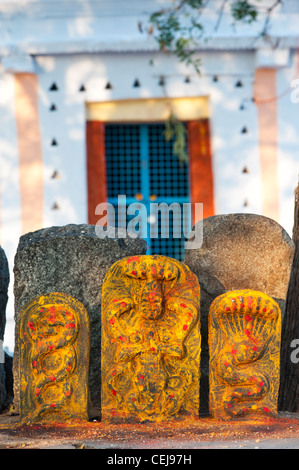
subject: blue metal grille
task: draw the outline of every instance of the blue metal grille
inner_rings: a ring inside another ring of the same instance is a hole
[[[115,206],[115,225],[118,226],[118,211],[117,207],[119,195],[126,195],[127,206],[132,203],[141,202],[146,208],[146,212],[149,217],[151,203],[166,203],[169,207],[173,202],[181,204],[189,201],[189,189],[188,164],[179,162],[172,152],[173,141],[166,142],[164,136],[164,124],[108,124],[105,132],[106,146],[108,201]],[[188,233],[191,227],[190,217],[181,210],[179,215],[169,210],[169,238],[163,238],[161,231],[161,214],[159,214],[158,233],[158,238],[150,238],[150,224],[152,217],[142,223],[147,226],[147,236],[148,254],[162,254],[180,260],[184,259],[184,234]],[[181,238],[176,238],[173,233],[173,222],[175,227],[180,227]],[[135,216],[126,216],[126,224]]]
[[[183,261],[184,260],[185,252],[184,243],[185,239],[183,234],[190,232],[190,219],[183,216],[183,212],[181,210],[181,218],[176,217],[176,214],[171,211],[169,213],[169,239],[161,237],[161,216],[159,212],[159,234],[158,238],[150,238],[150,252],[154,254],[162,254],[178,260]],[[173,227],[180,226],[181,230],[182,238],[174,238]],[[184,225],[185,226],[185,233],[184,231]]]
[[[150,187],[151,193],[164,198],[173,198],[175,201],[178,197],[182,197],[188,199],[189,195],[188,172],[188,165],[181,162],[177,158],[173,156],[172,146],[173,142],[165,142],[164,134],[164,125],[148,125],[149,153],[150,179]]]
[[[129,197],[135,197],[135,194],[140,192],[141,188],[140,181],[140,154],[139,125],[133,125],[125,126],[121,125],[107,125],[105,130],[106,150],[108,189],[108,198],[116,198],[120,194],[125,194]]]

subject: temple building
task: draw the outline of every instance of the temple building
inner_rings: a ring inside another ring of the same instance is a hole
[[[172,1],[154,0],[62,0],[3,0],[0,4],[0,129],[0,243],[9,258],[11,275],[10,292],[5,345],[11,350],[13,338],[13,262],[19,238],[22,234],[46,227],[70,224],[96,224],[101,217],[95,211],[98,204],[109,201],[119,212],[118,195],[126,196],[125,204],[142,203],[148,210],[151,203],[203,203],[203,217],[231,213],[256,213],[275,219],[292,235],[294,202],[293,193],[298,181],[299,165],[299,59],[298,38],[299,4],[294,0],[285,0],[272,11],[267,35],[262,35],[268,9],[274,2],[269,0],[263,1],[260,14],[255,24],[233,24],[228,6],[219,17],[222,1],[212,1],[201,18],[206,36],[199,43],[196,57],[201,59],[200,74],[173,55],[160,51],[153,34],[148,34],[149,17],[154,11],[171,6]],[[148,252],[172,257],[182,261],[184,257],[183,240],[170,235],[169,239],[151,238],[147,232]],[[187,159],[181,160],[173,150],[173,142],[165,139],[165,123],[172,115],[184,125]],[[176,220],[170,212],[174,224],[194,224],[194,218]],[[150,225],[153,221],[149,215],[144,223]]]

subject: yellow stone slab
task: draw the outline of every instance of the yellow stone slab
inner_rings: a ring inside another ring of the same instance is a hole
[[[19,341],[20,413],[22,421],[29,423],[40,422],[44,423],[55,422],[63,422],[71,420],[88,420],[88,381],[90,332],[88,312],[80,302],[63,293],[51,293],[37,297],[24,305],[20,313]]]
[[[212,417],[219,419],[232,419],[254,415],[277,416],[277,403],[279,387],[280,365],[281,315],[278,304],[270,297],[264,293],[252,290],[235,290],[222,295],[216,298],[211,305],[209,313],[209,351],[210,355],[209,378],[210,391],[209,410]]]
[[[159,421],[175,417],[184,411],[197,416],[199,408],[199,375],[201,342],[200,333],[200,288],[196,277],[183,263],[167,257],[155,255],[151,256],[144,255],[124,258],[113,265],[109,270],[104,281],[102,291],[102,420],[107,421],[134,418],[140,421]]]

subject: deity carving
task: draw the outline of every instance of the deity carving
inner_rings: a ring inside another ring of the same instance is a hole
[[[87,312],[80,302],[63,293],[52,293],[39,296],[27,303],[22,309],[20,314],[19,337],[19,352],[20,356],[19,365],[20,387],[20,413],[22,421],[29,423],[39,422],[43,423],[62,422],[70,420],[88,420],[88,379],[89,357],[89,320]]]
[[[144,255],[124,258],[113,265],[108,272],[104,281],[102,292],[102,417],[104,421],[127,419],[158,421],[176,417],[180,413],[198,414],[199,406],[199,374],[201,342],[200,337],[200,288],[196,277],[183,263],[167,257],[156,255],[151,256]]]
[[[279,306],[272,298],[261,292],[250,290],[235,290],[222,295],[216,298],[211,305],[209,315],[209,335],[210,369],[209,373],[210,389],[210,414],[216,419],[231,419],[253,415],[277,415],[277,404],[279,385],[280,351],[281,317]]]

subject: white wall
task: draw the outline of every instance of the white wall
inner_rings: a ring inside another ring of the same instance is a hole
[[[87,223],[87,190],[85,136],[85,102],[155,97],[209,96],[211,120],[213,162],[215,183],[216,213],[243,212],[261,213],[262,185],[259,160],[257,114],[256,106],[252,100],[256,58],[254,52],[207,52],[202,54],[202,75],[199,77],[173,58],[153,51],[149,52],[40,56],[35,56],[34,70],[39,76],[39,110],[44,168],[44,226],[61,225],[69,223]],[[20,234],[20,203],[18,173],[18,157],[13,98],[13,75],[2,72],[0,79],[1,88],[0,127],[0,191],[1,243],[9,259],[12,277],[13,259]],[[297,183],[299,136],[298,104],[291,103],[289,92],[278,99],[280,222],[291,235],[293,220],[293,190]],[[277,87],[279,91],[287,89],[294,72],[294,55],[290,66],[277,72]],[[13,349],[13,312],[12,279],[11,284],[5,345]],[[166,83],[165,87],[158,86],[160,75],[165,75]],[[52,92],[48,89],[54,81],[60,90]],[[138,77],[142,87],[133,89],[133,82]],[[113,90],[105,90],[107,80],[113,85]],[[48,110],[53,103],[57,106],[57,112]],[[242,80],[243,87],[235,87],[237,80]],[[51,147],[51,139],[56,139],[58,146]],[[241,134],[242,127],[247,127],[249,133]],[[78,91],[82,84],[87,88],[85,92]],[[59,178],[50,178],[56,169]],[[187,74],[192,81],[188,84],[184,81]],[[53,203],[58,203],[59,209],[53,210]],[[245,175],[242,171],[246,165],[248,171]],[[216,75],[219,81],[213,81]],[[249,204],[244,206],[245,199]]]

